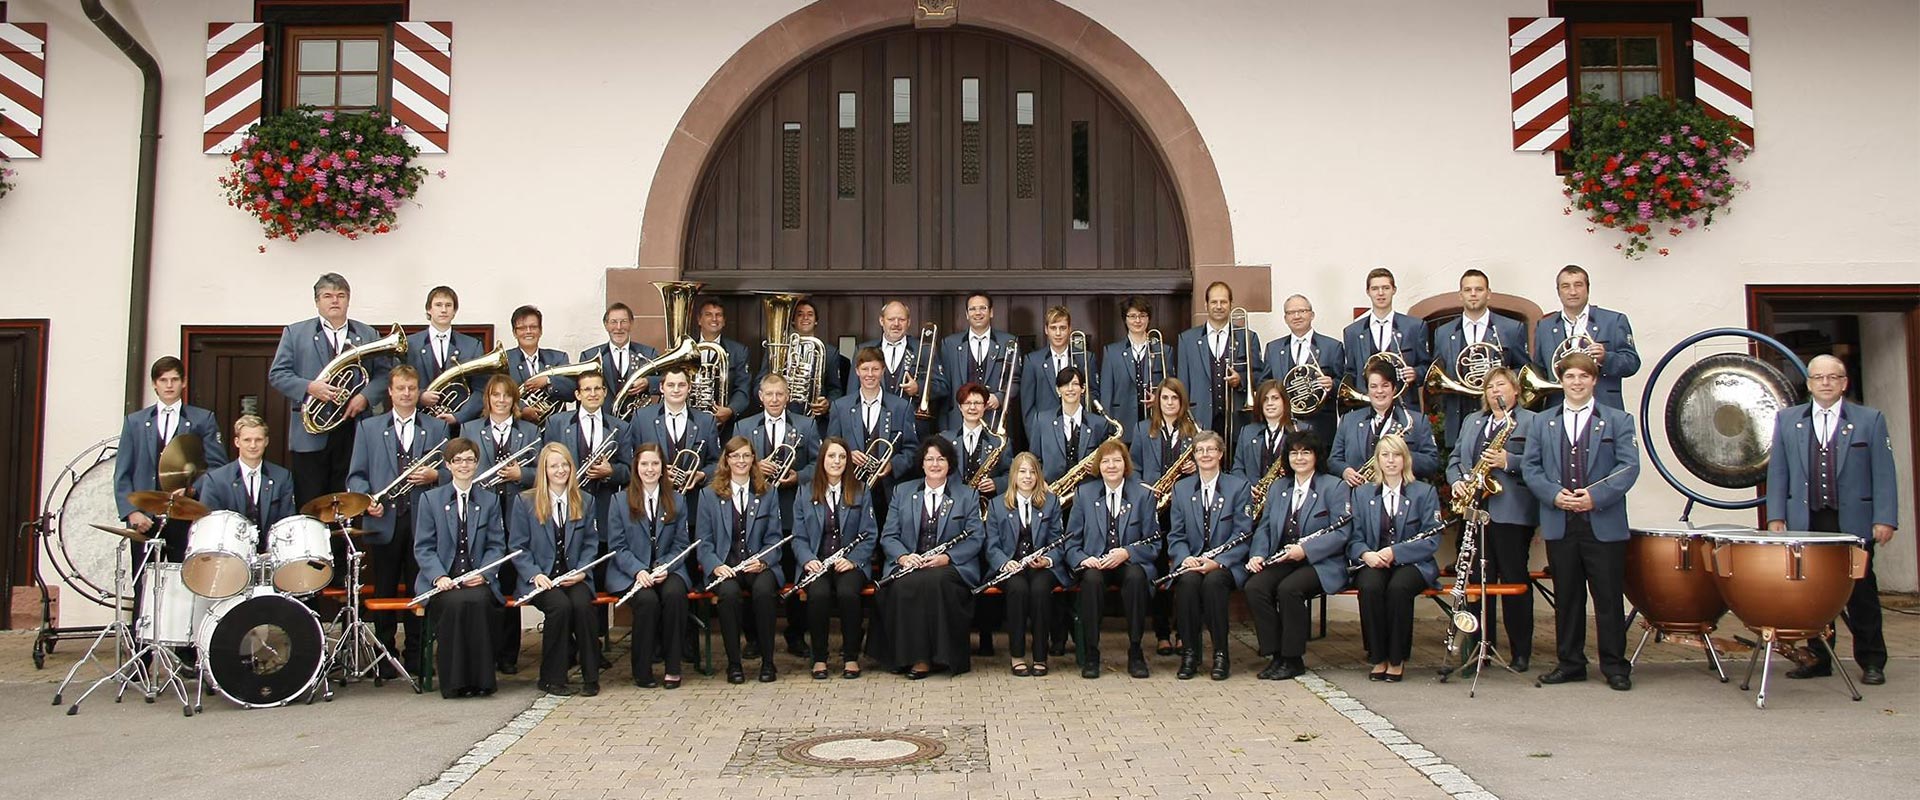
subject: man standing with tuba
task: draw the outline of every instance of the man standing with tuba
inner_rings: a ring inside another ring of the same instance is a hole
[[[1290,333],[1268,344],[1264,358],[1265,378],[1279,381],[1286,394],[1296,427],[1313,433],[1318,441],[1330,444],[1336,431],[1336,416],[1339,400],[1337,390],[1343,379],[1346,359],[1344,347],[1339,340],[1316,332],[1313,327],[1315,313],[1310,300],[1296,293],[1285,300],[1282,311]],[[1303,403],[1296,391],[1311,397],[1317,396],[1317,401]],[[1296,377],[1303,384],[1312,386],[1307,390],[1292,388]],[[1313,406],[1311,411],[1301,409],[1308,405]]]
[[[450,287],[442,285],[430,290],[425,306],[428,328],[408,336],[405,360],[418,372],[423,387],[431,386],[448,368],[488,355],[479,341],[451,328],[459,305],[458,294]],[[468,393],[457,413],[436,415],[451,431],[458,430],[460,426],[483,415],[486,403],[482,395],[486,373],[479,373],[460,380]],[[423,390],[419,402],[423,408],[432,409],[449,399],[440,392]]]
[[[1343,331],[1343,347],[1346,358],[1345,374],[1353,381],[1355,390],[1366,393],[1366,365],[1382,354],[1391,354],[1385,361],[1399,360],[1393,373],[1394,390],[1402,407],[1417,410],[1417,389],[1419,380],[1429,366],[1429,331],[1424,321],[1392,310],[1397,287],[1393,273],[1387,268],[1375,268],[1368,273],[1365,285],[1370,311],[1349,324]]]
[[[713,407],[700,410],[711,412],[719,426],[722,439],[727,438],[727,433],[733,430],[733,424],[746,416],[751,406],[748,391],[749,374],[747,349],[742,343],[725,337],[723,333],[726,323],[726,310],[719,300],[709,297],[701,302],[697,316],[698,328],[697,341],[718,344],[724,349],[728,357],[728,384],[726,396],[713,398]]]
[[[823,368],[815,380],[815,395],[805,413],[823,425],[832,401],[844,395],[850,367],[850,360],[840,353],[838,348],[818,332],[818,308],[810,299],[802,299],[795,302],[793,314],[793,331],[803,337],[810,337],[820,340],[824,344]]]
[[[1177,376],[1189,391],[1196,424],[1230,438],[1234,433],[1228,426],[1228,409],[1242,409],[1250,392],[1251,383],[1261,370],[1255,359],[1260,358],[1258,337],[1242,325],[1233,323],[1233,290],[1226,282],[1215,281],[1205,291],[1207,321],[1203,324],[1182,332],[1179,338],[1176,359]]]
[[[631,308],[624,303],[616,302],[608,306],[603,315],[603,326],[609,339],[580,353],[580,361],[598,359],[610,391],[605,403],[609,409],[617,407],[624,408],[617,395],[627,384],[628,377],[634,370],[653,361],[660,354],[656,348],[631,339],[633,316]],[[650,377],[635,382],[629,391],[636,396],[658,395],[657,378]]]
[[[1766,514],[1769,530],[1843,532],[1861,538],[1868,557],[1864,576],[1855,583],[1844,613],[1852,637],[1855,660],[1862,670],[1862,683],[1882,685],[1887,654],[1873,560],[1875,546],[1890,542],[1898,526],[1898,484],[1886,419],[1879,410],[1844,400],[1849,383],[1845,364],[1833,355],[1819,355],[1808,362],[1808,387],[1812,402],[1787,409],[1776,416],[1767,481]],[[1801,679],[1831,675],[1831,633],[1826,648],[1815,648],[1816,662],[1790,671],[1787,677]]]
[[[325,273],[312,286],[318,316],[285,327],[268,372],[269,383],[290,401],[289,457],[297,504],[303,504],[323,494],[340,491],[345,487],[356,427],[344,421],[368,417],[373,400],[386,398],[389,360],[384,354],[369,354],[358,361],[366,371],[366,384],[355,393],[330,383],[323,371],[337,356],[377,340],[373,327],[347,317],[351,291],[347,279],[335,273]],[[342,404],[340,424],[315,432],[307,426],[303,409],[309,398],[319,403]]]
[[[1444,372],[1460,385],[1475,390],[1483,390],[1486,377],[1493,369],[1501,367],[1517,368],[1526,362],[1524,326],[1520,322],[1492,312],[1489,306],[1491,295],[1488,276],[1479,269],[1467,269],[1459,278],[1459,292],[1462,303],[1462,316],[1441,325],[1434,333],[1434,369]],[[1458,441],[1461,421],[1480,404],[1475,396],[1448,391],[1439,398],[1443,419],[1443,443],[1450,448]]]
[[[1557,380],[1565,356],[1573,352],[1586,352],[1598,366],[1596,398],[1601,405],[1624,410],[1623,379],[1635,375],[1641,366],[1628,317],[1623,313],[1593,306],[1589,301],[1590,280],[1587,271],[1576,265],[1566,265],[1557,275],[1557,292],[1563,309],[1542,317],[1536,325],[1532,353],[1534,367]]]

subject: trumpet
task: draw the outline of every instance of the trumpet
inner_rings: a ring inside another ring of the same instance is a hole
[[[852,478],[871,489],[889,463],[902,433],[897,432],[885,439],[876,439],[869,441],[863,451],[868,458],[867,463],[855,467]]]
[[[396,322],[387,337],[348,349],[335,356],[321,371],[315,380],[329,385],[338,390],[334,400],[325,401],[309,396],[301,403],[302,426],[308,433],[317,435],[328,432],[349,418],[346,410],[353,398],[362,394],[371,378],[371,374],[361,361],[366,356],[387,352],[397,356],[404,356],[407,351],[404,329]]]
[[[600,371],[600,361],[596,358],[585,361],[551,367],[534,374],[521,384],[522,401],[524,408],[532,410],[537,414],[540,424],[561,407],[562,401],[555,395],[551,382],[556,377],[575,378]],[[526,384],[540,378],[547,378],[548,385],[533,389],[526,388]]]
[[[679,478],[671,482],[677,493],[685,493],[694,487],[701,460],[700,452],[704,446],[704,441],[696,441],[693,447],[679,450],[674,455],[668,467],[679,474]]]
[[[508,368],[507,347],[500,343],[493,351],[482,357],[469,362],[451,364],[429,383],[424,391],[438,394],[439,402],[425,409],[429,417],[457,416],[474,394],[464,379],[472,373],[484,371],[502,371]]]
[[[491,466],[477,475],[474,480],[475,484],[487,489],[495,489],[508,484],[508,480],[500,474],[508,464],[518,464],[523,468],[530,466],[535,452],[543,444],[539,439],[529,442],[511,454],[498,460]]]
[[[587,474],[590,467],[598,463],[610,463],[611,457],[619,443],[619,438],[611,433],[603,432],[602,439],[592,452],[581,462],[581,466],[577,471],[577,486],[583,489],[592,481],[597,479],[588,478]]]
[[[784,480],[791,471],[798,457],[798,435],[790,423],[786,429],[782,442],[772,447],[766,460],[776,466],[775,473],[770,480],[776,484]]]
[[[442,464],[442,451],[445,445],[444,440],[432,448],[417,461],[406,468],[391,482],[372,495],[371,500],[373,504],[382,504],[396,500],[409,494],[417,485],[407,480],[411,474],[420,469],[438,470]]]
[[[919,400],[915,413],[917,419],[933,419],[933,414],[930,402],[932,378],[938,345],[938,324],[931,322],[923,324],[919,340],[919,352],[924,363],[916,364],[913,360],[914,351],[910,350],[906,352],[905,364],[909,378],[915,381],[919,390]]]

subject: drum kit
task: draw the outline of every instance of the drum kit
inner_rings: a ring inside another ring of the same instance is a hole
[[[245,708],[279,707],[301,697],[332,700],[332,674],[345,683],[370,676],[380,685],[380,664],[389,664],[418,692],[421,688],[362,618],[358,597],[346,602],[333,624],[338,637],[330,639],[308,601],[331,583],[336,570],[331,540],[338,534],[347,538],[348,586],[358,586],[364,554],[353,542],[360,530],[344,526],[370,506],[368,495],[344,492],[321,497],[267,528],[262,552],[259,527],[242,513],[212,510],[183,493],[199,471],[191,469],[169,471],[163,454],[160,491],[132,492],[126,501],[154,519],[152,533],[175,521],[190,523],[183,562],[161,561],[162,538],[115,524],[86,521],[85,527],[130,543],[114,547],[112,581],[103,580],[98,537],[60,526],[61,552],[78,551],[86,555],[54,560],[57,570],[86,597],[114,609],[113,622],[99,627],[87,652],[71,668],[52,699],[57,707],[85,664],[98,664],[106,674],[89,685],[67,709],[70,716],[97,690],[114,684],[116,702],[135,689],[150,703],[166,692],[178,699],[186,717],[200,710],[206,688]],[[68,500],[99,467],[111,467],[111,459],[95,455],[96,462],[70,480]],[[111,503],[82,503],[90,520],[116,514]],[[56,635],[35,646],[50,651]],[[112,662],[104,659],[110,641]]]
[[[1665,481],[1688,499],[1677,528],[1633,528],[1628,550],[1625,592],[1646,629],[1631,659],[1636,662],[1649,637],[1691,639],[1701,642],[1721,683],[1729,681],[1712,635],[1729,609],[1757,636],[1741,688],[1748,690],[1757,665],[1762,675],[1755,706],[1765,709],[1768,676],[1775,651],[1791,652],[1794,644],[1830,649],[1825,637],[1866,567],[1866,552],[1857,537],[1841,533],[1765,531],[1743,526],[1693,526],[1688,518],[1696,504],[1727,510],[1754,509],[1764,498],[1722,499],[1697,491],[1669,469],[1652,443],[1649,415],[1654,385],[1668,365],[1688,347],[1710,338],[1741,337],[1775,350],[1805,383],[1806,367],[1790,348],[1765,335],[1739,328],[1716,328],[1692,335],[1673,347],[1654,367],[1640,410],[1641,435],[1650,459]],[[1666,405],[1667,440],[1683,468],[1696,478],[1721,488],[1752,489],[1765,478],[1775,415],[1794,404],[1794,384],[1768,361],[1743,353],[1709,355],[1684,371],[1676,381]],[[1862,697],[1844,670],[1839,670],[1855,702]]]

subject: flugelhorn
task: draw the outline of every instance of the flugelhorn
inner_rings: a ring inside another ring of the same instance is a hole
[[[474,395],[465,379],[469,375],[479,372],[505,371],[508,367],[507,346],[502,342],[491,352],[472,361],[451,364],[430,382],[424,391],[430,393],[437,393],[439,401],[425,410],[429,416],[457,416]]]
[[[362,394],[370,380],[370,371],[359,362],[366,356],[382,353],[404,356],[407,351],[404,328],[396,322],[387,336],[373,342],[356,346],[337,354],[316,376],[315,381],[328,384],[338,391],[334,400],[325,401],[309,396],[302,402],[301,413],[303,427],[308,433],[317,435],[328,432],[348,419],[347,409],[353,398]]]
[[[418,469],[438,470],[442,464],[442,452],[445,446],[445,440],[426,452],[420,459],[403,469],[396,478],[371,496],[372,504],[382,504],[393,501],[410,493],[416,485],[408,480],[409,476]]]

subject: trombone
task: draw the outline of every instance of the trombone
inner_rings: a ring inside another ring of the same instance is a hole
[[[919,339],[920,364],[912,361],[914,351],[907,351],[906,356],[908,377],[916,382],[919,391],[919,396],[915,414],[917,419],[930,420],[934,416],[930,402],[932,380],[938,346],[938,324],[928,321],[922,327]]]
[[[1153,404],[1157,402],[1157,387],[1159,382],[1155,380],[1155,374],[1160,375],[1162,380],[1167,376],[1165,345],[1163,335],[1159,329],[1150,329],[1147,334],[1144,358],[1145,363],[1144,378],[1139,384],[1142,413],[1150,414]]]
[[[996,388],[999,392],[999,407],[990,413],[994,414],[992,429],[997,435],[1005,436],[1006,426],[1006,417],[1012,404],[1012,393],[1015,381],[1015,366],[1018,361],[1018,339],[1009,338],[1005,344],[999,379],[996,383]],[[1084,334],[1080,334],[1082,351],[1084,356],[1085,340]],[[1083,368],[1083,386],[1086,381]]]
[[[1244,307],[1237,307],[1230,310],[1228,331],[1229,369],[1242,374],[1242,388],[1244,392],[1244,400],[1239,410],[1244,413],[1250,413],[1256,411],[1256,401],[1252,379],[1251,359],[1255,345],[1249,325],[1248,312]],[[1239,338],[1240,351],[1236,361],[1231,352],[1236,331]]]

